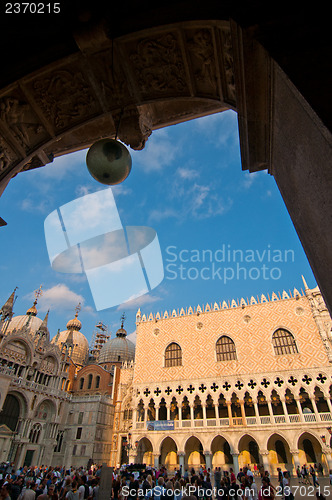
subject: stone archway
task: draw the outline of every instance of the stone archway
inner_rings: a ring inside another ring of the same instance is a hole
[[[201,442],[196,436],[192,436],[186,441],[184,450],[185,452],[185,466],[189,468],[194,468],[195,470],[205,463],[205,458],[203,454],[203,447]]]
[[[239,455],[238,459],[239,461],[239,467],[250,466],[251,470],[254,470],[254,465],[262,464],[261,456],[260,455],[259,446],[256,440],[251,436],[247,434],[241,437],[238,445]]]
[[[304,432],[299,438],[298,440],[299,458],[301,465],[305,464],[308,466],[320,463],[324,466],[327,466],[325,456],[322,451],[322,447],[317,437],[312,434],[308,432]]]
[[[144,437],[138,441],[137,448],[137,457],[136,462],[139,463],[148,465],[153,466],[154,463],[153,458],[153,447],[151,442],[148,438]]]
[[[6,425],[10,430],[15,431],[18,423],[21,412],[21,407],[19,399],[13,394],[9,393],[6,397],[2,410],[0,414],[0,425]]]
[[[292,456],[290,452],[290,448],[288,443],[285,438],[280,435],[276,433],[269,437],[267,444],[268,456],[270,471],[272,475],[277,475],[277,468],[279,467],[283,470],[287,470],[291,471],[293,468],[293,463]]]
[[[171,437],[167,436],[162,442],[160,446],[160,461],[161,465],[165,465],[167,469],[171,471],[178,467],[179,462],[177,454],[178,449],[176,443]]]
[[[222,436],[218,435],[213,438],[211,443],[212,463],[213,468],[217,467],[221,467],[222,470],[228,470],[230,465],[231,467],[233,463],[233,458],[231,454],[231,449],[229,444],[227,440]]]

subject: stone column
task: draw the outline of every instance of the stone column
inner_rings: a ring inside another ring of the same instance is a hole
[[[158,421],[159,419],[159,406],[156,406],[155,411],[155,420]]]
[[[298,466],[301,467],[300,461],[299,458],[299,450],[297,449],[293,450],[290,450],[290,452],[293,458],[295,470],[294,472],[296,473],[296,470]]]
[[[300,417],[301,422],[304,422],[304,418],[303,414],[302,409],[299,398],[297,397],[293,398],[295,399],[297,406]]]
[[[329,408],[329,410],[332,416],[332,406],[331,401],[329,397],[325,397],[325,399]]]
[[[182,403],[180,402],[178,406],[178,412],[179,424],[179,428],[183,427],[182,426]]]
[[[232,467],[235,475],[236,477],[239,471],[239,465],[238,458],[239,454],[238,452],[236,453],[232,453],[233,461],[233,467]]]
[[[284,398],[282,399],[280,399],[282,404],[285,417],[286,422],[289,423],[290,423],[289,415],[288,412],[286,402]]]
[[[154,468],[157,469],[159,468],[159,460],[160,454],[155,453],[153,454],[154,460]]]
[[[147,422],[148,420],[148,407],[144,407],[144,421]]]
[[[259,410],[257,402],[254,401],[253,404],[254,404],[254,408],[256,419],[257,424],[260,424],[260,419]]]
[[[233,424],[232,416],[231,405],[231,401],[226,401],[227,408],[228,412],[229,424],[231,427]]]
[[[207,427],[207,423],[206,410],[206,404],[202,404],[203,420],[203,426],[206,427]]]
[[[327,448],[323,448],[322,452],[323,452],[327,461],[328,465],[328,469],[331,470],[332,470],[332,458],[331,449]]]
[[[133,409],[132,418],[132,423],[133,429],[136,429],[137,415],[137,408],[135,408]]]
[[[244,401],[245,400],[240,400],[239,402],[240,404],[242,420],[244,426],[246,426],[247,425],[245,412]]]
[[[26,450],[26,446],[24,443],[21,448],[19,453],[19,457],[17,462],[17,466],[18,468],[23,466],[24,459],[25,457]]]
[[[274,424],[275,422],[271,400],[267,400],[267,403],[270,416],[271,423]]]
[[[167,419],[168,421],[172,418],[170,418],[170,413],[171,405],[169,404],[166,405],[167,413]]]
[[[219,419],[219,404],[217,403],[215,403],[215,417],[218,421]],[[218,427],[218,422],[217,425]]]
[[[312,404],[316,418],[316,421],[319,422],[321,421],[320,418],[318,410],[314,396],[309,398],[311,399],[310,400]]]
[[[182,475],[184,474],[185,460],[185,452],[178,452],[177,454],[179,458],[179,466],[180,470],[182,466]]]
[[[207,470],[209,467],[211,471],[212,465],[212,455],[210,451],[204,451],[205,460],[206,468]]]
[[[269,461],[268,457],[269,453],[266,449],[266,451],[261,451],[260,453],[262,457],[264,470],[269,472],[270,474],[270,468]]]
[[[191,427],[195,426],[194,425],[194,404],[192,404],[194,403],[190,404],[190,409],[191,423]]]

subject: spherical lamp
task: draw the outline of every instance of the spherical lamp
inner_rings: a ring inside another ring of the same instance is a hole
[[[132,162],[131,156],[127,148],[123,144],[116,140],[112,139],[102,139],[93,144],[90,148],[87,154],[86,159],[87,166],[90,173],[94,179],[103,184],[112,185],[118,184],[124,181],[128,176],[131,170]]]

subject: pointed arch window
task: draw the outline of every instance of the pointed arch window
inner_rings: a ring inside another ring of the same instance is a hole
[[[235,343],[234,342],[231,338],[225,335],[223,335],[217,340],[216,345],[216,349],[217,361],[228,361],[235,360],[237,359]]]
[[[277,355],[298,354],[298,349],[295,340],[293,336],[288,330],[280,328],[273,333],[272,340],[273,345],[275,354]]]
[[[178,343],[173,342],[166,347],[165,354],[165,367],[169,367],[180,366],[182,365],[182,350]]]

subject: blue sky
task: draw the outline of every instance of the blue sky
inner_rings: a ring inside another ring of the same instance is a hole
[[[51,268],[44,237],[44,220],[52,211],[76,198],[106,188],[91,177],[85,163],[86,150],[57,158],[53,163],[43,168],[19,174],[11,181],[0,199],[0,214],[9,225],[0,229],[2,249],[0,295],[1,304],[5,301],[14,288],[18,286],[15,314],[24,314],[34,299],[33,291],[43,285],[43,293],[37,306],[39,317],[43,318],[50,307],[49,326],[51,336],[65,329],[67,321],[73,317],[77,303],[83,303],[79,317],[83,324],[82,331],[90,341],[97,322],[101,321],[108,326],[114,337],[124,310],[127,316],[125,327],[133,340],[135,329],[135,315],[139,306],[144,313],[153,313],[269,293],[303,287],[301,273],[305,276],[310,287],[316,286],[315,279],[273,177],[264,172],[250,174],[241,170],[236,112],[225,112],[154,131],[143,151],[131,151],[133,163],[131,174],[124,182],[112,189],[123,226],[150,226],[157,232],[164,261],[165,279],[151,292],[122,305],[96,312],[91,292],[85,275],[58,273]]]

